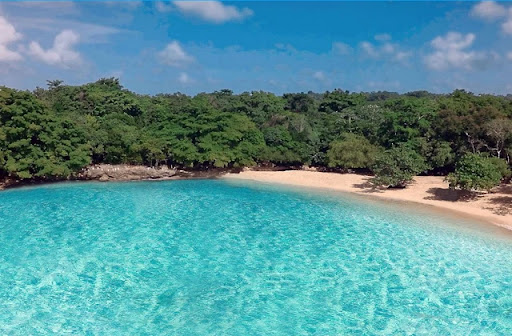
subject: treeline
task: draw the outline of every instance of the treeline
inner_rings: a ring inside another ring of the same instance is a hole
[[[90,163],[165,165],[194,169],[264,165],[282,165],[291,166],[310,165],[342,169],[372,169],[376,172],[394,165],[400,170],[408,169],[400,166],[409,161],[415,173],[445,174],[452,171],[467,153],[476,153],[480,156],[498,158],[510,163],[512,155],[512,101],[509,96],[475,95],[460,89],[444,96],[421,91],[400,94],[389,92],[355,93],[339,90],[323,93],[297,93],[280,95],[259,91],[236,94],[229,90],[201,93],[193,97],[182,94],[139,95],[123,88],[118,79],[110,78],[79,86],[68,86],[59,81],[49,81],[46,89],[38,88],[31,93],[2,87],[0,91],[0,175],[26,179],[67,177]]]

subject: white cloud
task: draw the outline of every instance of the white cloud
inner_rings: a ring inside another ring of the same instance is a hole
[[[206,21],[219,24],[229,21],[240,21],[254,14],[250,8],[244,8],[240,9],[234,6],[226,5],[219,1],[174,1],[174,4],[180,12],[190,15],[196,16]]]
[[[504,18],[504,20],[501,25],[502,31],[506,34],[512,35],[512,7],[508,8],[494,1],[482,1],[476,5],[472,8],[471,15],[484,20],[489,21],[495,21]]]
[[[388,34],[378,34],[374,36],[374,38],[375,40],[383,42],[384,41],[389,41],[391,40],[391,36]]]
[[[22,58],[21,54],[8,48],[8,45],[22,38],[22,35],[18,32],[12,24],[8,22],[6,18],[0,15],[0,62],[4,61],[4,62],[21,60]]]
[[[450,32],[443,36],[439,36],[435,38],[435,39],[431,41],[431,45],[436,49],[444,50],[457,49],[457,50],[464,49],[472,45],[476,37],[474,34],[470,33],[463,35],[457,32]]]
[[[512,61],[512,51],[511,51],[506,54],[507,59]]]
[[[364,41],[359,44],[359,46],[365,57],[374,58],[376,59],[381,58],[390,58],[395,61],[401,62],[405,62],[411,55],[412,57],[412,52],[408,51],[403,51],[398,44],[389,42],[384,42],[379,45],[375,45],[367,41]],[[388,34],[387,37],[391,38]],[[381,36],[381,41],[383,38]]]
[[[8,2],[2,1],[3,4],[10,10],[22,9],[28,14],[32,14],[36,13],[40,15],[43,13],[48,16],[60,16],[64,15],[77,14],[79,13],[79,9],[75,2],[69,1],[6,1]]]
[[[366,56],[374,58],[378,58],[387,54],[387,55],[394,54],[397,48],[394,44],[387,42],[379,46],[376,46],[369,42],[365,41],[364,41],[360,43],[360,47],[366,55]]]
[[[395,46],[393,44],[389,43],[385,43],[382,47],[382,52],[386,54],[393,54],[395,51]]]
[[[508,16],[508,19],[504,22],[502,24],[502,31],[507,34],[512,34],[512,8],[510,8]]]
[[[452,68],[457,68],[469,70],[477,68],[481,69],[486,67],[491,63],[499,58],[497,54],[490,52],[479,52],[471,50],[467,50],[473,43],[476,38],[474,34],[470,33],[463,35],[457,32],[450,32],[443,36],[439,36],[431,41],[431,45],[435,51],[425,57],[425,62],[428,67],[435,70],[440,70]]]
[[[377,57],[380,55],[374,46],[374,45],[369,42],[365,41],[364,41],[360,43],[360,47],[367,56],[372,57]]]
[[[485,20],[493,21],[498,19],[507,15],[507,10],[503,5],[499,4],[494,1],[482,1],[474,6],[471,11],[471,15]]]
[[[181,84],[189,84],[193,82],[193,80],[187,73],[183,72],[179,75],[178,80]]]
[[[324,81],[326,78],[325,74],[321,71],[317,71],[313,73],[313,78],[320,81]]]
[[[11,5],[16,6],[30,8],[37,8],[39,7],[51,9],[73,8],[75,7],[75,6],[74,2],[70,1],[55,1],[57,2],[49,1],[22,1],[24,2],[19,1],[21,2],[16,2]]]
[[[352,51],[352,47],[349,46],[349,45],[342,42],[334,42],[332,45],[332,51],[337,54],[342,55],[347,55],[351,53]]]
[[[276,43],[275,45],[276,49],[281,50],[279,51],[293,52],[297,52],[297,49],[292,45],[288,43]]]
[[[178,41],[172,41],[160,52],[158,53],[159,59],[160,57],[161,62],[167,65],[175,67],[182,67],[194,61],[194,58],[186,53],[179,43]]]
[[[52,47],[47,50],[44,50],[39,43],[33,41],[30,43],[28,52],[34,57],[50,65],[55,65],[68,68],[68,67],[82,63],[82,59],[80,53],[72,49],[79,41],[79,35],[71,30],[64,30],[56,36]]]
[[[120,0],[122,1],[100,1],[100,3],[110,7],[123,7],[130,10],[137,8],[142,5],[142,1]]]
[[[33,17],[16,17],[16,24],[22,29],[31,33],[36,34],[43,32],[56,34],[73,26],[73,31],[80,36],[80,43],[91,43],[95,44],[108,42],[111,35],[125,33],[134,33],[127,30],[123,30],[113,27],[105,26],[83,22],[73,20],[57,19],[52,19],[43,17],[39,18]]]
[[[170,12],[175,8],[168,2],[159,1],[155,3],[155,7],[157,10],[158,11],[164,13]]]
[[[401,62],[405,61],[411,57],[413,53],[411,52],[398,51],[394,56],[394,59],[397,61]]]

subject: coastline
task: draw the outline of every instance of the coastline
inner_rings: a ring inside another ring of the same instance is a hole
[[[200,171],[202,170],[194,171],[175,169],[171,169],[166,166],[157,167],[150,167],[139,165],[118,164],[118,165],[102,164],[88,166],[77,174],[68,178],[41,180],[20,180],[12,179],[0,180],[0,191],[10,189],[26,186],[32,186],[73,181],[119,182],[140,181],[159,181],[189,179],[214,178],[226,173],[239,172],[241,169],[220,169],[222,168]]]
[[[416,176],[414,182],[405,189],[393,189],[373,188],[368,181],[372,177],[351,173],[345,174],[298,170],[276,171],[262,171],[246,170],[239,173],[229,173],[220,177],[226,179],[243,180],[308,188],[321,189],[350,193],[385,200],[404,202],[411,202],[433,207],[439,210],[447,210],[456,215],[502,227],[512,231],[512,185],[507,185],[499,187],[491,193],[476,193],[471,195],[459,190],[450,190],[443,177],[437,176]]]
[[[459,190],[450,190],[443,176],[417,176],[412,184],[404,189],[373,188],[369,182],[370,176],[351,173],[344,174],[329,172],[321,172],[310,170],[282,170],[262,171],[247,169],[242,171],[225,169],[195,172],[163,169],[163,170],[138,166],[121,165],[115,166],[103,165],[93,168],[89,167],[84,173],[71,179],[51,181],[35,181],[23,183],[0,183],[0,191],[23,186],[63,182],[68,181],[90,181],[109,182],[132,181],[160,181],[167,180],[216,178],[251,181],[270,184],[277,184],[310,189],[327,190],[355,194],[360,196],[389,201],[414,203],[449,212],[453,215],[476,220],[512,231],[512,185],[503,185],[491,193],[476,193],[472,195]]]

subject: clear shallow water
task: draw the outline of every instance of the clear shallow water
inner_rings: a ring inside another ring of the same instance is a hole
[[[188,181],[121,183],[72,183],[14,190],[0,193],[0,334],[19,335],[47,335],[62,334],[85,335],[512,335],[512,240],[461,221],[401,205],[388,205],[349,196],[310,194],[285,189],[219,181],[194,180]]]

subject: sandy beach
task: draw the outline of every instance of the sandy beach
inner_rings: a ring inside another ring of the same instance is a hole
[[[470,217],[512,230],[512,185],[504,185],[495,189],[492,193],[484,193],[470,194],[460,191],[450,190],[443,177],[435,176],[418,176],[411,185],[404,189],[374,189],[368,181],[370,176],[354,174],[344,174],[297,170],[281,171],[256,171],[249,170],[236,174],[225,174],[222,178],[233,179],[252,180],[266,183],[292,185],[302,187],[321,188],[387,199],[420,203],[460,213]]]

